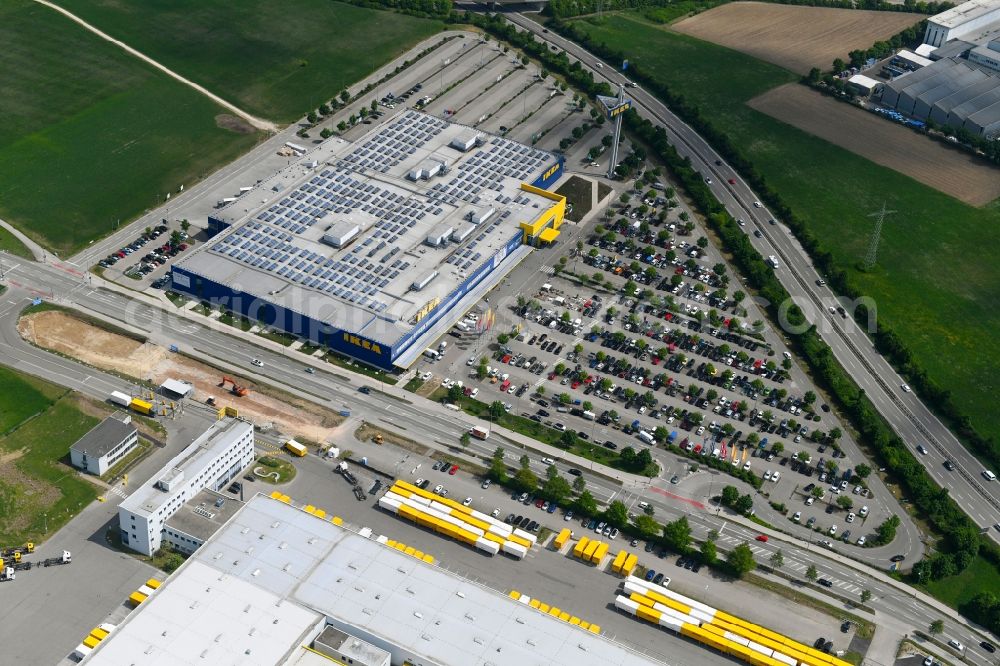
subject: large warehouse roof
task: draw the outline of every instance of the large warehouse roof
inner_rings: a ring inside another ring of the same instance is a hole
[[[1000,0],[969,0],[932,17],[928,20],[943,27],[950,28],[958,27],[968,22],[979,18],[992,12],[1000,10]]]
[[[311,151],[306,158],[275,175],[213,217],[232,226],[179,263],[178,267],[236,291],[389,345],[407,333],[428,303],[445,298],[465,277],[502,250],[524,222],[531,222],[552,206],[552,201],[521,189],[521,184],[539,178],[557,159],[552,154],[407,109],[377,126],[354,144],[332,138]],[[435,272],[437,276],[424,285],[422,278]]]
[[[659,663],[624,646],[539,611],[501,594],[279,501],[257,495],[199,550],[93,652],[87,664],[125,664],[119,654],[141,655],[148,645],[171,654],[176,665],[209,663],[200,655],[215,655],[221,645],[232,649],[229,655],[243,655],[246,648],[254,651],[242,663],[283,664],[300,644],[313,640],[322,627],[305,637],[302,631],[324,615],[333,626],[393,652],[395,658],[453,666],[521,666],[538,663],[583,666],[652,666]],[[171,645],[184,627],[194,627],[182,648]],[[257,646],[257,637],[269,639],[267,649]],[[230,593],[238,600],[223,602]],[[210,663],[235,663],[216,659]]]

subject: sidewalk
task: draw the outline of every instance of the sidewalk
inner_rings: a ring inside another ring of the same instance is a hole
[[[46,254],[45,250],[37,243],[31,239],[22,232],[12,225],[4,220],[0,219],[0,226],[7,230],[28,248],[34,256],[35,260],[40,262],[45,260]]]

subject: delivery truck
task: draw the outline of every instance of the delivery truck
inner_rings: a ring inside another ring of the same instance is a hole
[[[485,440],[489,437],[490,433],[489,429],[485,427],[481,426],[474,426],[470,431],[470,435],[476,438],[481,440]]]

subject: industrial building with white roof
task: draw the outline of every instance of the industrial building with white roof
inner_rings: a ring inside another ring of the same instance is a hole
[[[392,117],[353,143],[334,137],[323,142],[299,159],[208,218],[211,240],[172,267],[172,289],[331,348],[380,368],[406,367],[439,335],[536,246],[556,240],[565,210],[565,199],[544,189],[559,179],[563,161],[553,154],[408,109]]]
[[[213,664],[284,665],[314,663],[309,655],[328,654],[335,662],[377,666],[409,664],[416,666],[538,666],[556,664],[580,666],[650,666],[661,663],[614,642],[388,546],[373,537],[344,528],[281,501],[257,495],[85,657],[83,664],[101,666]]]

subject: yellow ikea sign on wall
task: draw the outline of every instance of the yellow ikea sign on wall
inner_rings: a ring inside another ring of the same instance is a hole
[[[351,334],[344,332],[343,337],[344,341],[372,352],[381,355],[382,351],[378,344]]]

